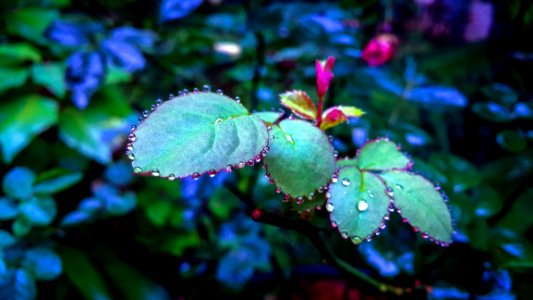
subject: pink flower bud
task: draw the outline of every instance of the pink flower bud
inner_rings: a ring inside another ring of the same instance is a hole
[[[317,87],[317,94],[320,100],[322,99],[326,93],[334,76],[332,70],[335,62],[335,58],[333,56],[329,56],[326,61],[322,61],[316,60],[316,65]]]
[[[379,34],[370,40],[363,50],[362,54],[362,58],[368,65],[373,66],[378,66],[382,65],[391,60],[394,56],[397,48],[399,44],[399,40],[395,35],[391,34]]]

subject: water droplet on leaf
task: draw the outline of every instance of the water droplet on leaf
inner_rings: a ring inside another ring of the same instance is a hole
[[[325,206],[325,207],[328,212],[332,212],[334,209],[334,207],[332,203],[328,202],[327,202]]]
[[[347,186],[351,185],[350,184],[350,180],[348,178],[344,178],[342,181],[342,185]]]
[[[209,85],[204,85],[202,89],[204,93],[205,92],[210,92],[211,89]]]
[[[212,177],[216,177],[215,176],[217,173],[218,172],[213,169],[212,169],[208,171],[208,176],[212,178]]]
[[[197,172],[196,172],[192,174],[192,178],[195,180],[198,180],[200,176],[201,175]]]
[[[133,172],[137,174],[137,173],[141,173],[142,172],[142,168],[137,166],[138,167],[134,167],[133,170]]]
[[[177,178],[176,177],[174,174],[170,174],[168,177],[168,180],[173,181]]]
[[[361,237],[357,236],[353,236],[352,238],[351,236],[351,241],[352,243],[358,245],[356,244],[360,244],[363,240]]]
[[[368,208],[368,203],[364,200],[360,200],[357,205],[357,209],[362,212],[367,210]]]
[[[160,175],[160,174],[159,170],[155,169],[153,170],[152,170],[151,174],[152,176],[159,177]]]

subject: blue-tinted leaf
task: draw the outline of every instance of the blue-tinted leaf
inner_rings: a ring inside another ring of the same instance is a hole
[[[182,18],[188,15],[198,7],[202,4],[203,0],[163,0],[160,7],[160,15],[159,19],[161,23],[162,22],[170,21]]]
[[[157,37],[155,33],[151,31],[147,30],[141,30],[131,27],[125,26],[114,29],[109,36],[109,40],[128,43],[132,45],[136,46],[144,50],[149,50],[153,48]]]
[[[38,247],[30,249],[26,252],[24,260],[23,265],[26,269],[31,271],[34,275],[36,279],[41,280],[51,280],[57,278],[61,274],[62,270],[62,263],[60,257],[54,252],[50,249],[42,247]]]
[[[76,210],[71,212],[64,216],[60,223],[63,226],[73,226],[78,225],[82,223],[88,222],[89,220],[93,219],[94,215],[93,213],[87,211],[81,210]]]
[[[55,20],[50,26],[47,30],[46,36],[53,41],[65,46],[73,47],[77,47],[85,45],[89,42],[89,32],[81,24],[59,20]]]
[[[135,194],[129,193],[119,194],[119,191],[115,188],[106,184],[102,184],[97,186],[93,189],[94,196],[98,198],[103,202],[105,211],[111,215],[122,215],[127,213],[134,209],[136,205],[136,199]]]
[[[449,87],[437,86],[431,86],[427,87],[420,87],[412,89],[407,99],[411,101],[416,102],[427,105],[435,106],[445,106],[464,107],[467,103],[467,99],[461,92],[454,88]]]
[[[381,276],[390,277],[395,276],[399,274],[400,270],[399,266],[393,260],[389,259],[373,247],[372,243],[362,243],[358,248],[358,249],[369,263],[371,265],[379,272]]]
[[[35,282],[30,273],[23,269],[17,269],[15,270],[11,270],[7,275],[0,279],[0,299],[5,300],[31,300],[35,299],[36,295],[36,289]]]
[[[6,198],[0,197],[0,221],[8,220],[14,218],[18,213],[18,208],[17,204],[10,199]]]
[[[130,165],[126,163],[122,162],[117,163],[112,165],[107,168],[105,172],[105,176],[106,180],[115,185],[119,186],[123,186],[129,184],[133,178]]]
[[[37,178],[33,191],[40,194],[49,194],[56,193],[68,188],[81,180],[83,176],[81,172],[72,172],[57,168],[44,173],[40,174]]]
[[[15,167],[4,176],[3,181],[3,188],[5,193],[10,196],[16,199],[26,199],[32,197],[32,186],[35,179],[35,175],[32,170],[25,167]]]
[[[12,245],[16,242],[15,238],[7,231],[3,230],[0,230],[0,254],[2,249],[6,248]],[[0,256],[0,260],[2,260],[1,257],[1,253]],[[1,279],[1,275],[0,277]]]
[[[106,54],[110,57],[112,63],[130,72],[138,71],[144,68],[145,64],[145,60],[143,55],[139,49],[131,44],[130,43],[112,40],[107,40],[101,43],[101,47]]]
[[[53,220],[56,215],[57,211],[55,201],[51,198],[32,198],[32,199],[21,204],[19,208],[21,216],[28,222],[32,225],[40,226],[49,225]]]
[[[216,274],[216,278],[230,288],[237,290],[241,289],[249,280],[254,275],[254,269],[253,260],[255,259],[246,248],[233,250],[226,254],[219,262]]]
[[[105,67],[103,55],[97,52],[76,52],[69,57],[67,61],[66,80],[68,87],[72,92],[72,99],[74,103],[78,108],[83,109],[88,105],[90,98],[102,83],[105,75]]]

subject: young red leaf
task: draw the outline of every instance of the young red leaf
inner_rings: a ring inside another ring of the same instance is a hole
[[[322,122],[319,127],[324,130],[335,126],[341,123],[345,122],[351,117],[360,117],[365,113],[361,109],[351,106],[336,106],[328,108],[323,114],[322,117]]]
[[[331,56],[326,59],[328,60],[322,61],[316,60],[315,67],[316,65],[317,89],[317,94],[320,100],[322,99],[326,93],[334,76],[332,71],[335,61],[335,57]]]
[[[308,95],[304,91],[296,90],[292,90],[284,93],[280,95],[280,100],[281,104],[291,110],[295,114],[303,118],[313,120],[316,118],[317,113],[317,109],[314,103]]]

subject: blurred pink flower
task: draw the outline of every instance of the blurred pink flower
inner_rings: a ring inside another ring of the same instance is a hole
[[[481,41],[485,39],[489,36],[492,25],[493,19],[493,7],[491,3],[487,3],[478,0],[474,0],[470,5],[469,18],[469,22],[466,27],[463,36],[465,41],[472,42],[476,42]]]
[[[395,35],[386,33],[387,34],[380,34],[371,39],[368,43],[363,50],[362,54],[362,58],[368,65],[373,66],[379,66],[391,60],[394,56],[397,48],[399,44],[399,40]]]

